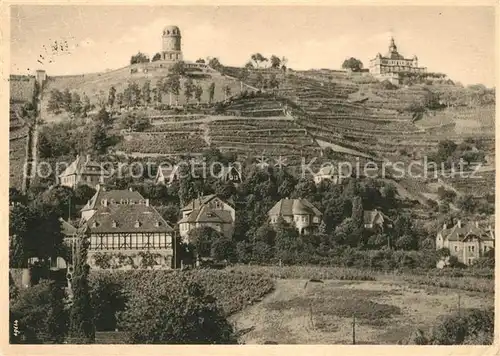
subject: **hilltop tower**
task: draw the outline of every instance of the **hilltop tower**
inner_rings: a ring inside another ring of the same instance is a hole
[[[180,29],[176,26],[167,26],[163,29],[162,42],[162,59],[168,61],[172,61],[174,62],[182,60],[181,39],[181,34]]]

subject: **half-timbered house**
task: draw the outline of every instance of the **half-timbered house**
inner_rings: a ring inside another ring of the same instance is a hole
[[[174,268],[174,230],[150,203],[149,199],[145,199],[139,192],[130,190],[107,190],[99,186],[97,192],[82,210],[82,226],[89,239],[90,244],[88,254],[89,265],[94,268]]]

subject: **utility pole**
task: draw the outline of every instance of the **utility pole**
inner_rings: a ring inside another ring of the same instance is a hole
[[[352,330],[352,344],[354,345],[356,344],[355,327],[355,313],[353,313]]]

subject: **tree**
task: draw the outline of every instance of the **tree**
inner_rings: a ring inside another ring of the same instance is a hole
[[[82,105],[81,101],[80,96],[77,92],[73,92],[71,95],[71,99],[70,110],[72,114],[76,116],[80,114],[82,109]]]
[[[68,314],[64,306],[65,293],[63,288],[55,282],[51,281],[43,280],[41,282],[27,289],[23,289],[20,294],[15,300],[11,300],[10,313],[10,319],[18,321],[20,335],[11,339],[11,343],[25,343],[30,344],[53,343],[62,343],[67,333],[68,321]]]
[[[205,64],[205,60],[202,58],[200,58],[196,60],[195,63],[200,63]]]
[[[217,231],[210,227],[206,226],[201,226],[203,227],[196,228],[189,231],[188,236],[189,234],[188,240],[195,246],[196,252],[199,257],[210,257],[212,250],[212,244],[216,241],[221,239],[221,235]]]
[[[72,217],[67,215],[70,214],[73,216],[77,214],[75,194],[71,188],[64,186],[55,186],[45,191],[35,199],[35,205],[47,210],[48,209],[56,215],[60,217],[70,218]]]
[[[169,104],[171,107],[172,103],[172,95],[175,95],[176,99],[176,105],[178,105],[178,97],[180,90],[180,76],[175,74],[169,74],[166,79],[164,83],[164,91],[169,93]]]
[[[162,101],[162,94],[164,91],[164,83],[162,78],[159,78],[156,83],[155,85],[154,92],[154,102],[160,104]]]
[[[73,295],[73,301],[70,313],[70,325],[69,329],[70,335],[77,343],[93,343],[95,336],[94,319],[90,293],[90,289],[88,279],[89,271],[89,267],[87,263],[87,252],[89,244],[89,240],[87,232],[80,236],[75,267],[71,283]]]
[[[229,238],[223,238],[215,239],[211,245],[211,257],[216,261],[225,261],[233,262],[237,259],[235,245],[233,241]]]
[[[161,54],[157,52],[157,54],[156,52],[152,59],[152,63],[153,62],[160,60],[161,60]]]
[[[294,263],[298,262],[298,255],[301,251],[302,247],[302,241],[299,236],[296,228],[287,224],[280,216],[276,225],[276,241],[275,245],[276,253],[276,257],[284,263]]]
[[[196,85],[194,89],[194,94],[198,104],[198,106],[201,102],[201,98],[203,94],[203,87],[200,85]]]
[[[215,90],[215,84],[213,81],[210,85],[208,91],[209,89],[209,103],[212,103],[214,98]]]
[[[350,69],[353,71],[358,71],[362,69],[363,68],[363,64],[360,60],[353,57],[349,57],[351,58],[345,60],[342,65],[342,68],[345,69]]]
[[[116,90],[114,86],[113,86],[109,89],[108,98],[108,105],[112,108],[115,102],[116,96]]]
[[[55,258],[62,249],[62,245],[64,236],[61,231],[60,215],[53,205],[48,205],[41,203],[32,206],[16,205],[11,208],[9,214],[9,236],[11,237],[9,249],[11,254],[10,259],[10,263],[15,267],[28,267],[28,260],[34,257],[38,258],[43,264],[47,263],[51,258]]]
[[[269,60],[260,53],[256,53],[251,56],[251,60],[255,63],[256,67],[259,68],[260,64]]]
[[[269,79],[269,88],[272,89],[277,89],[279,86],[279,81],[277,79],[276,74],[272,73]]]
[[[109,146],[109,139],[106,130],[105,126],[101,123],[96,123],[92,124],[90,129],[87,134],[86,139],[86,149],[89,153],[93,151],[99,154],[104,154]]]
[[[132,289],[124,311],[119,314],[119,326],[129,334],[132,342],[139,344],[229,344],[237,341],[232,327],[216,304],[216,300],[204,290],[201,285],[193,281],[192,276],[183,272],[174,272],[168,276],[160,274],[151,279],[142,280],[138,279]]]
[[[86,184],[78,184],[75,188],[74,192],[75,204],[82,205],[86,204],[88,200],[89,200],[93,197],[96,192],[96,190]]]
[[[231,94],[231,88],[230,86],[226,84],[223,88],[224,95],[224,99],[226,102],[228,98]]]
[[[141,52],[136,53],[138,54],[132,56],[130,60],[130,64],[144,63],[148,63],[150,61],[148,56]]]
[[[278,57],[274,55],[273,55],[270,57],[271,67],[275,69],[279,69],[281,64],[281,59]]]
[[[221,63],[218,58],[214,57],[209,59],[208,66],[214,69],[215,70],[221,71],[223,69],[223,65]]]
[[[57,114],[63,107],[63,96],[62,92],[56,89],[52,89],[50,92],[47,108],[49,112],[53,112]]]
[[[146,80],[143,85],[142,90],[142,98],[144,105],[148,105],[151,101],[151,87],[150,89],[151,84],[149,80]]]
[[[116,103],[119,108],[121,108],[122,105],[124,101],[124,94],[122,93],[118,93],[116,97]]]
[[[184,86],[184,96],[185,94],[187,104],[189,104],[190,99],[192,98],[194,93],[195,87],[191,78],[187,78],[189,79],[185,81]]]
[[[71,93],[67,87],[62,93],[62,104],[64,109],[68,112],[70,112],[71,108],[71,100],[72,98]]]
[[[105,126],[109,126],[112,122],[110,114],[108,113],[104,107],[102,107],[99,111],[97,115],[95,121]]]
[[[178,61],[174,63],[170,69],[170,74],[172,74],[178,76],[183,76],[186,74],[186,70],[185,63],[182,61]]]
[[[248,70],[250,69],[254,69],[254,66],[252,62],[250,61],[249,61],[245,64],[244,68]]]

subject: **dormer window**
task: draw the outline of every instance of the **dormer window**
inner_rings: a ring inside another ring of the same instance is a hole
[[[156,221],[155,226],[156,227],[160,227],[161,226],[161,222],[160,221]]]
[[[136,220],[135,225],[134,224],[135,228],[139,228],[141,225],[140,221]]]
[[[113,220],[112,223],[112,227],[115,228],[117,227],[117,222]]]
[[[95,228],[99,226],[99,223],[96,221],[95,220],[92,224],[92,228]]]

